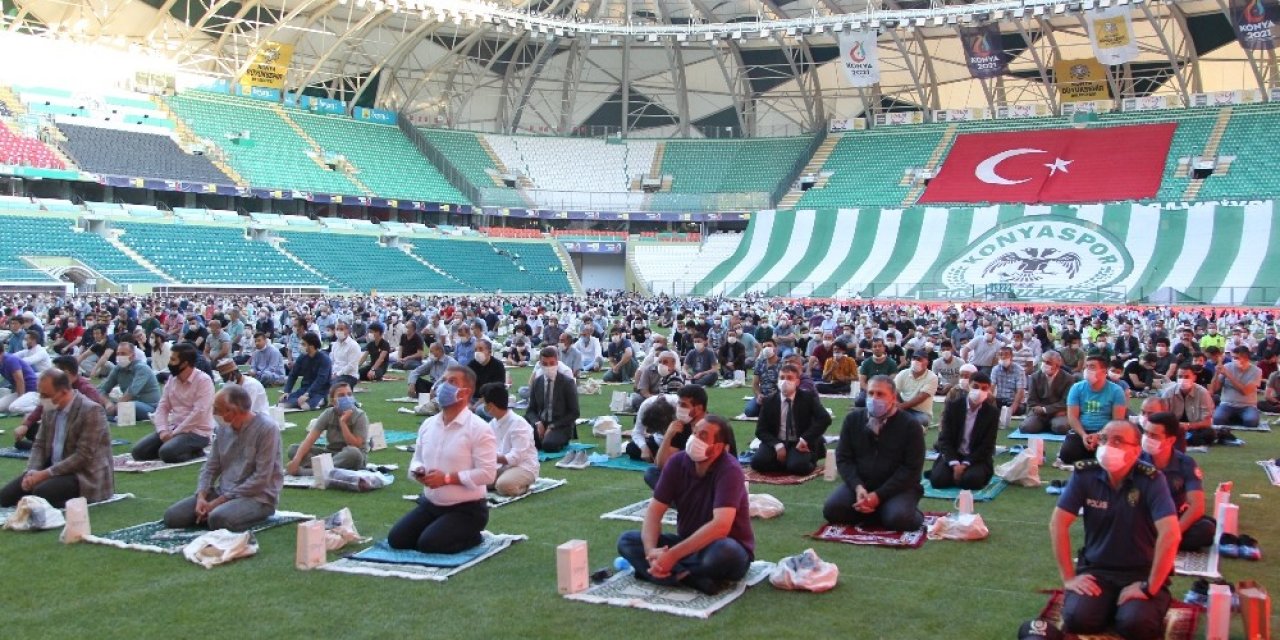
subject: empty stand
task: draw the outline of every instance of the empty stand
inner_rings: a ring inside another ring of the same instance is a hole
[[[14,215],[0,215],[0,225],[5,230],[0,235],[0,281],[49,281],[48,275],[27,265],[19,256],[73,258],[99,273],[102,277],[118,284],[147,283],[159,282],[161,278],[135,262],[99,235],[75,230],[75,219],[44,215],[38,218]],[[0,205],[8,208],[8,202]]]
[[[231,180],[214,166],[205,156],[185,153],[169,135],[108,129],[94,126],[81,126],[63,123],[58,127],[66,136],[65,149],[80,168],[91,173],[218,184],[232,184]]]
[[[413,253],[451,276],[460,280],[479,290],[513,293],[534,292],[570,292],[572,288],[555,249],[545,242],[492,242],[422,238],[412,238]]]
[[[285,240],[284,249],[336,282],[353,291],[458,293],[474,291],[469,287],[437,272],[409,256],[403,250],[381,246],[376,236],[335,233],[281,232],[280,236]]]
[[[275,286],[287,285],[304,286],[327,286],[331,283],[299,266],[265,242],[246,239],[242,228],[134,222],[120,222],[112,225],[124,231],[119,240],[163,271],[187,284],[233,284]]]
[[[15,131],[16,126],[10,124],[6,122],[0,122],[0,163],[51,169],[66,169],[65,163],[41,141],[35,138],[20,134]]]

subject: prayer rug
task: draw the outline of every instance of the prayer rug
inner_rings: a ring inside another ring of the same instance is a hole
[[[997,476],[993,476],[989,483],[983,489],[973,492],[973,498],[975,502],[984,502],[993,500],[1008,486],[1007,482]],[[926,476],[921,483],[924,490],[923,497],[928,498],[955,500],[959,497],[961,489],[957,488],[948,488],[942,489],[934,488]]]
[[[627,455],[624,455],[604,460],[592,460],[591,466],[600,468],[643,472],[654,465],[652,463],[641,460],[634,460]]]
[[[921,528],[915,531],[903,532],[886,530],[878,525],[846,525],[826,524],[808,536],[819,540],[851,544],[913,549],[922,546],[927,538],[927,530],[937,518],[947,516],[942,512],[924,512],[924,520]]]
[[[1210,578],[1220,578],[1219,565],[1219,551],[1218,546],[1215,542],[1207,551],[1179,551],[1175,559],[1174,572],[1179,575],[1196,576]]]
[[[30,458],[30,450],[21,450],[11,447],[6,448],[0,448],[0,458],[9,458],[26,460]]]
[[[487,495],[487,500],[489,508],[498,508],[526,498],[532,495],[556,489],[567,484],[568,480],[538,477],[525,493],[517,496],[503,496],[493,491],[489,491]]]
[[[1051,432],[1032,434],[1023,433],[1020,428],[1008,435],[1008,439],[1023,439],[1038,438],[1046,441],[1059,442],[1064,442],[1067,436],[1063,435],[1058,435]]]
[[[157,553],[172,554],[180,554],[184,546],[210,530],[201,528],[183,529],[170,529],[165,527],[163,521],[153,521],[99,535],[91,535],[86,537],[84,541],[127,549]],[[277,511],[274,515],[250,528],[249,532],[254,533],[296,522],[314,519],[312,515],[295,512]]]
[[[1261,466],[1267,475],[1270,482],[1273,486],[1280,486],[1280,466],[1277,465],[1275,460],[1263,460],[1256,463]]]
[[[393,430],[385,430],[386,443],[389,445],[409,442],[416,442],[417,436],[417,432]],[[313,445],[322,447],[327,445],[327,437],[321,436]]]
[[[820,465],[814,469],[814,471],[805,476],[798,476],[782,473],[761,473],[749,468],[743,470],[745,479],[752,484],[785,485],[795,485],[802,484],[822,475],[824,468]]]
[[[321,566],[320,570],[384,577],[393,577],[416,580],[444,581],[456,574],[490,558],[505,550],[518,541],[527,540],[526,535],[493,534],[485,530],[482,543],[476,547],[456,554],[426,554],[415,551],[393,550],[382,541],[367,549]]]
[[[636,522],[643,522],[652,499],[649,498],[600,515],[600,519],[621,520]],[[674,527],[677,523],[677,511],[673,508],[669,508],[664,514],[662,524]]]
[[[619,572],[601,584],[595,585],[580,593],[564,595],[568,599],[591,603],[642,609],[681,616],[705,619],[742,596],[748,588],[765,581],[775,565],[771,562],[757,561],[752,563],[745,578],[716,595],[707,595],[687,587],[659,585],[637,579],[631,570]]]
[[[130,454],[114,455],[114,471],[126,473],[147,473],[162,470],[169,469],[205,463],[205,456],[179,463],[171,464],[159,460],[139,461],[134,460]]]
[[[405,396],[403,397],[399,397],[387,399],[386,402],[392,403],[405,404],[418,404],[418,399],[406,396]]]
[[[315,488],[315,479],[313,475],[300,475],[296,476],[288,475],[284,475],[283,487],[288,488],[295,488],[310,489]],[[392,473],[386,473],[378,472],[383,479],[383,488],[394,483],[395,477]],[[365,470],[377,472],[375,468],[369,468]]]
[[[1266,422],[1259,422],[1258,427],[1247,427],[1239,425],[1213,425],[1213,429],[1250,432],[1269,432],[1272,430],[1270,424]]]
[[[1171,598],[1170,606],[1165,617],[1165,633],[1161,636],[1166,640],[1194,640],[1201,612],[1201,608],[1187,604]],[[1041,612],[1039,617],[1049,622],[1056,627],[1061,627],[1061,612],[1065,598],[1063,590],[1053,590],[1048,592],[1050,597],[1048,602]],[[1093,640],[1121,640],[1121,636],[1111,633],[1084,635],[1064,634],[1064,639]]]
[[[93,503],[89,503],[89,508],[112,503],[136,497],[131,493],[125,493],[123,494],[114,494],[109,498],[105,500]],[[15,511],[17,507],[0,508],[0,527],[4,526],[8,519]]]
[[[552,453],[550,452],[539,451],[538,456],[539,462],[558,460],[564,457],[569,453],[573,451],[586,450],[594,449],[596,445],[579,443],[570,443],[561,451]]]

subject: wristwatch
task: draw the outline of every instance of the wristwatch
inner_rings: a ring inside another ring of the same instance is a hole
[[[1151,591],[1149,582],[1145,580],[1140,583],[1142,592],[1149,597],[1154,597],[1157,595],[1158,591],[1154,593]]]

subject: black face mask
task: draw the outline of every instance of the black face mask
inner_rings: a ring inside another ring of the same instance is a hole
[[[179,376],[184,369],[181,363],[176,365],[172,364],[168,365],[168,369],[171,375],[175,377]]]

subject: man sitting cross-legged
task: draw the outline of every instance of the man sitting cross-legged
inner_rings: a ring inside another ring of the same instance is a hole
[[[485,384],[479,391],[480,401],[486,414],[492,416],[489,425],[495,435],[498,466],[493,488],[498,494],[505,496],[518,496],[524,494],[539,476],[539,461],[532,428],[524,418],[509,409],[509,393],[503,382]]]
[[[237,385],[229,384],[219,391],[213,401],[213,412],[223,422],[214,430],[215,438],[208,458],[200,472],[196,494],[173,504],[164,514],[164,525],[170,528],[190,528],[201,526],[214,530],[244,531],[271,516],[275,511],[283,481],[280,446],[280,431],[268,415],[252,413],[250,395]]]
[[[357,407],[350,384],[341,382],[333,384],[330,390],[330,407],[321,413],[303,441],[289,448],[287,455],[289,461],[286,470],[289,475],[299,475],[301,471],[311,469],[313,456],[325,453],[331,454],[334,469],[364,470],[370,445],[368,437],[368,418],[364,411]],[[322,434],[327,439],[324,451],[316,451],[314,445]]]
[[[943,409],[937,447],[940,453],[930,472],[930,483],[936,488],[958,488],[976,490],[984,488],[993,476],[995,447],[1000,411],[990,395],[990,380],[987,374],[978,372],[971,375],[968,394],[946,401]]]
[[[89,502],[102,501],[112,496],[114,484],[111,444],[103,408],[75,390],[66,372],[54,367],[40,375],[37,385],[44,409],[40,428],[27,463],[25,472],[0,489],[0,507],[14,507],[23,496],[35,495],[47,500],[54,508],[62,508],[71,498],[84,497]]]
[[[425,486],[415,508],[393,525],[386,539],[391,548],[414,550],[425,553],[457,553],[480,544],[489,517],[485,488],[495,482],[497,465],[496,437],[490,426],[470,411],[469,404],[474,392],[474,373],[466,367],[452,366],[432,389],[434,397],[442,412],[425,420],[420,429],[409,471],[410,478]]]
[[[1062,370],[1063,358],[1055,351],[1049,351],[1042,354],[1040,370],[1031,375],[1028,386],[1028,396],[1026,416],[1020,428],[1023,433],[1038,434],[1049,430],[1058,435],[1064,435],[1071,429],[1067,414],[1067,398],[1075,379]]]
[[[924,432],[912,418],[897,410],[897,392],[889,376],[878,375],[869,380],[866,409],[854,409],[846,416],[836,452],[837,464],[841,482],[826,501],[822,512],[828,522],[836,524],[858,524],[876,519],[886,530],[913,531],[920,528],[924,517],[917,507],[923,493],[920,483],[925,452]]]
[[[109,395],[111,391],[118,388],[121,393],[119,402],[134,402],[136,420],[146,420],[155,410],[161,397],[162,389],[155,374],[147,363],[143,353],[131,342],[121,342],[116,353],[116,365],[99,387],[102,397],[107,398],[106,411],[110,420],[114,421],[118,413],[118,402],[110,400]]]
[[[824,433],[831,423],[831,416],[823,406],[816,393],[799,389],[800,368],[792,364],[785,364],[781,370],[777,393],[765,399],[757,425],[756,437],[760,440],[760,446],[751,461],[751,468],[762,473],[786,473],[798,476],[806,476],[813,472],[817,461],[826,456]]]
[[[734,453],[733,432],[728,422],[719,416],[707,415],[696,424],[684,450],[673,455],[664,467],[645,518],[642,530],[624,532],[618,542],[618,553],[630,563],[639,579],[667,585],[684,585],[709,594],[717,593],[730,582],[740,580],[745,576],[754,556],[754,536],[749,517],[749,504],[742,471]],[[662,532],[662,519],[667,510],[673,507],[677,510],[677,530],[675,534]]]

